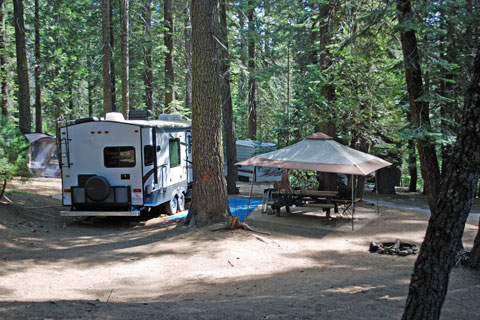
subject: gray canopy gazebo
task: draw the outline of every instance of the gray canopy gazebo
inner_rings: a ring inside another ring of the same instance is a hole
[[[352,179],[352,230],[355,211],[355,193],[353,179],[354,175],[365,176],[382,168],[392,165],[391,163],[372,155],[351,148],[337,142],[331,137],[323,133],[319,132],[306,137],[306,139],[290,146],[270,152],[258,155],[240,162],[235,165],[261,167],[270,167],[294,170],[310,170],[315,171],[346,174],[351,175]]]

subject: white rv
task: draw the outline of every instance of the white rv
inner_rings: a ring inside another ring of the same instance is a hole
[[[237,161],[242,161],[259,154],[265,153],[277,150],[277,146],[272,143],[255,141],[250,139],[236,141],[237,157]],[[255,182],[271,182],[280,181],[282,177],[285,173],[285,169],[262,167],[255,167]],[[238,166],[238,176],[241,181],[251,181],[253,178],[253,173],[254,167],[250,166]]]
[[[184,210],[185,197],[193,178],[191,166],[192,153],[191,142],[191,123],[173,115],[160,115],[158,120],[125,120],[121,113],[108,113],[105,118],[98,119],[94,117],[79,119],[65,124],[59,128],[60,163],[62,174],[63,205],[70,206],[70,211],[61,211],[62,216],[138,216],[143,208],[162,206],[167,214],[171,214]]]

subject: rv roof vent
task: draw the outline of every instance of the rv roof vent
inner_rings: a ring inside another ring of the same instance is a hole
[[[96,117],[86,117],[88,118],[83,118],[77,119],[75,120],[75,124],[86,123],[84,122],[98,121],[98,118]]]
[[[110,121],[123,121],[125,120],[123,114],[119,112],[109,112],[111,113],[107,113],[105,117],[105,120]]]
[[[130,110],[129,113],[129,120],[151,120],[152,116],[152,111],[147,109],[143,109],[145,110]]]
[[[169,121],[175,121],[182,120],[182,119],[181,115],[177,114],[161,114],[158,116],[158,120]]]

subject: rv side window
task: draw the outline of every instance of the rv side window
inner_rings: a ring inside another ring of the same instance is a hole
[[[145,166],[149,166],[154,164],[155,155],[154,151],[154,147],[151,145],[148,145],[144,146],[144,164]]]
[[[180,140],[178,139],[173,139],[169,141],[169,145],[170,163],[170,167],[175,167],[180,165]]]
[[[104,150],[104,161],[105,167],[110,168],[131,167],[135,167],[135,147],[106,147]]]

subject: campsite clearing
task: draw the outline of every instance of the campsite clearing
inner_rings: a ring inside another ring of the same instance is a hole
[[[421,244],[428,218],[426,213],[381,207],[380,213],[354,232],[335,229],[280,225],[275,222],[275,216],[268,216],[273,222],[262,224],[262,229],[272,235],[258,235],[243,230],[214,232],[209,228],[191,230],[178,224],[151,224],[125,217],[87,220],[59,216],[61,201],[51,196],[60,194],[61,186],[58,179],[34,179],[24,185],[15,180],[9,187],[19,191],[7,194],[15,204],[0,202],[0,319],[100,319],[130,319],[134,318],[195,319],[399,319],[403,310],[410,276],[416,256],[399,257],[368,253],[369,243],[400,240]],[[479,319],[480,315],[477,303],[480,299],[480,273],[461,267],[453,270],[448,294],[442,313],[442,319]],[[470,219],[465,228],[464,245],[469,250],[477,231],[477,219]],[[424,204],[423,195],[400,193],[397,198],[420,207]],[[359,205],[359,210],[375,213],[375,207],[364,203]],[[384,201],[394,202],[396,197],[380,198]],[[473,210],[478,212],[479,204],[477,199]],[[246,183],[242,188],[250,189]]]

